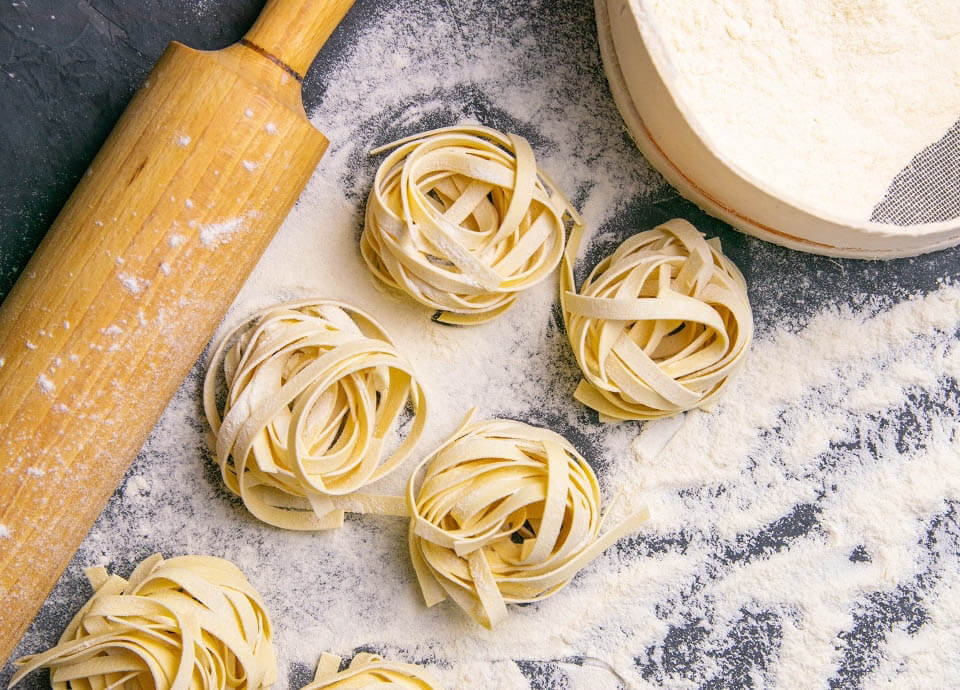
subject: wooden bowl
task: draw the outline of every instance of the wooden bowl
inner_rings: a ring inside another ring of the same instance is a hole
[[[855,223],[807,208],[800,202],[774,190],[763,181],[751,176],[715,150],[689,109],[671,86],[670,70],[652,19],[645,15],[640,0],[594,0],[601,53],[612,94],[629,131],[643,155],[684,196],[706,211],[748,234],[797,250],[832,256],[859,258],[893,258],[917,255],[960,244],[960,219],[905,226],[873,222]]]

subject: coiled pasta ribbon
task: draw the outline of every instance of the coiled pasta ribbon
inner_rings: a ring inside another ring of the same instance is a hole
[[[420,464],[408,483],[407,496],[410,511],[409,546],[414,567],[426,604],[430,607],[449,596],[476,621],[489,628],[506,616],[506,604],[539,601],[561,590],[576,573],[618,539],[636,530],[650,515],[645,508],[601,535],[603,523],[598,483],[590,466],[565,438],[555,432],[516,421],[502,420],[471,422],[472,412],[453,436]],[[415,477],[426,467],[418,491]]]
[[[411,452],[422,433],[426,420],[426,404],[420,384],[381,326],[369,314],[335,301],[313,300],[274,306],[255,315],[253,325],[244,324],[227,335],[215,350],[204,383],[204,409],[216,438],[215,458],[227,487],[241,498],[252,514],[271,525],[296,530],[320,530],[341,526],[344,510],[406,516],[403,498],[360,494],[357,490],[394,470]],[[415,413],[407,437],[387,459],[382,458],[388,433],[410,403]],[[216,397],[217,377],[222,365],[228,392],[221,420]]]
[[[359,653],[355,655],[348,668],[343,671],[338,671],[341,660],[339,656],[326,653],[321,656],[313,682],[306,686],[301,690],[342,690],[364,688],[396,688],[400,690],[440,690],[440,685],[427,670],[414,664],[387,661],[376,655],[367,653]]]
[[[158,553],[139,563],[129,580],[108,573],[101,565],[85,572],[96,593],[73,618],[55,647],[45,652],[21,658],[15,662],[20,668],[11,681],[12,686],[38,667],[50,668],[53,690],[115,688],[135,690],[233,689],[255,690],[270,686],[276,679],[276,667],[269,620],[259,596],[236,566],[225,560],[207,556],[185,556],[165,560]]]
[[[441,312],[437,320],[447,323],[472,324],[494,319],[512,305],[518,293],[540,282],[558,265],[563,251],[568,202],[544,173],[537,168],[532,148],[524,138],[480,126],[467,125],[434,130],[393,142],[371,153],[394,149],[379,166],[367,204],[360,251],[373,274],[384,283]]]
[[[598,412],[602,421],[654,419],[709,404],[742,364],[753,335],[753,321],[744,278],[735,265],[724,255],[718,238],[707,240],[686,220],[676,219],[628,238],[613,254],[597,264],[577,293],[572,270],[582,235],[582,225],[573,229],[564,257],[561,275],[561,304],[569,340],[584,377],[576,390],[575,398]]]

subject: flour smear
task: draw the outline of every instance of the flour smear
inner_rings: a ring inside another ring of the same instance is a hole
[[[226,491],[209,455],[199,396],[205,359],[197,364],[19,648],[20,655],[48,646],[89,594],[79,569],[100,562],[124,575],[150,552],[214,554],[236,562],[262,594],[274,621],[281,688],[304,686],[323,650],[349,658],[360,649],[430,666],[448,688],[791,687],[943,687],[960,673],[960,495],[958,397],[960,288],[947,282],[906,299],[865,296],[789,310],[775,301],[793,263],[814,261],[721,231],[754,276],[758,334],[744,367],[714,410],[649,424],[604,425],[571,398],[579,377],[556,312],[556,276],[527,293],[502,318],[480,327],[452,328],[430,322],[430,312],[376,284],[358,254],[364,200],[377,163],[366,151],[399,136],[468,119],[515,131],[531,139],[540,162],[585,213],[594,248],[647,228],[619,227],[628,208],[659,208],[675,196],[641,159],[624,132],[603,80],[588,4],[562,4],[547,17],[525,4],[449,3],[425,6],[412,2],[358,4],[362,25],[351,28],[341,52],[310,76],[325,94],[311,115],[333,143],[312,181],[241,293],[223,328],[278,300],[319,296],[346,300],[378,317],[417,370],[431,402],[431,419],[416,458],[452,432],[469,409],[550,426],[565,434],[596,468],[606,505],[622,489],[610,520],[648,504],[653,518],[639,533],[616,544],[552,598],[530,606],[512,606],[507,619],[494,633],[481,629],[449,602],[425,609],[407,553],[406,523],[396,518],[349,516],[341,530],[316,534],[289,533],[259,523]],[[415,458],[373,489],[399,492]]]

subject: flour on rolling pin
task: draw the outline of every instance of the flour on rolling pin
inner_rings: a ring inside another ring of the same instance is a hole
[[[218,51],[197,51],[175,42],[168,47],[115,126],[0,309],[0,351],[7,364],[0,368],[0,472],[15,473],[28,468],[46,473],[44,481],[0,482],[0,519],[14,538],[7,542],[0,563],[0,656],[5,658],[101,510],[315,168],[327,146],[326,138],[306,119],[301,100],[302,76],[353,0],[268,0],[256,22],[238,43]]]
[[[239,217],[216,223],[212,223],[201,226],[198,236],[201,243],[206,247],[210,248],[232,240],[234,234],[244,229],[244,225],[247,219],[243,217]],[[256,217],[256,212],[247,213],[247,217],[252,219]]]

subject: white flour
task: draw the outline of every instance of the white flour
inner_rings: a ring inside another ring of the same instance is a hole
[[[880,431],[883,416],[907,404],[913,390],[937,391],[946,377],[956,378],[960,359],[950,342],[958,327],[960,290],[946,287],[931,296],[882,311],[883,305],[827,310],[795,333],[788,329],[767,333],[755,347],[743,374],[715,413],[690,415],[659,457],[640,464],[630,450],[638,426],[586,427],[608,500],[615,487],[627,489],[618,514],[644,502],[652,506],[651,539],[686,532],[692,542],[683,554],[669,552],[646,558],[615,552],[603,557],[565,591],[540,605],[516,610],[495,634],[480,630],[451,606],[424,609],[407,560],[404,524],[364,517],[304,552],[305,538],[283,535],[238,553],[263,563],[262,547],[279,554],[261,588],[271,590],[283,629],[277,642],[284,657],[311,664],[321,639],[341,654],[366,645],[437,663],[447,687],[527,687],[515,659],[552,660],[588,656],[610,665],[633,684],[643,685],[640,658],[683,617],[661,609],[715,569],[712,543],[755,531],[813,499],[826,481],[843,479],[842,489],[823,502],[821,525],[790,548],[727,571],[701,595],[714,627],[703,651],[719,647],[743,609],[785,612],[778,661],[755,675],[796,687],[810,677],[830,678],[837,665],[836,636],[850,627],[852,606],[869,590],[891,587],[921,568],[922,555],[912,548],[928,516],[943,509],[943,498],[960,498],[957,473],[945,481],[957,452],[956,404],[934,411],[935,445],[904,454]],[[410,17],[408,8],[381,18],[344,65],[326,76],[330,97],[313,116],[333,144],[304,195],[237,301],[237,317],[280,298],[316,294],[351,300],[380,318],[424,379],[433,408],[424,448],[447,436],[468,408],[478,405],[480,414],[514,416],[576,428],[583,411],[569,399],[577,378],[562,334],[550,321],[555,281],[528,293],[503,319],[477,328],[453,329],[428,322],[429,312],[378,285],[364,268],[356,247],[363,202],[376,162],[357,157],[399,133],[374,128],[369,141],[357,140],[357,123],[343,122],[342,112],[367,112],[373,102],[397,115],[382,128],[404,127],[404,135],[447,104],[421,96],[472,78],[493,103],[520,121],[532,121],[548,142],[537,149],[540,161],[570,193],[592,184],[582,208],[594,229],[616,211],[618,182],[596,171],[621,169],[624,179],[640,178],[635,159],[605,128],[577,125],[594,117],[588,96],[575,97],[577,75],[559,70],[533,85],[521,82],[516,67],[492,78],[490,65],[522,64],[527,45],[506,38],[462,57],[406,37],[413,23],[426,35],[444,35],[444,23],[431,27],[427,17]],[[877,672],[923,681],[960,649],[957,633],[930,629],[927,634],[943,641],[925,669],[905,660]],[[881,435],[875,458],[852,452],[828,472],[814,471],[825,446],[859,432]],[[600,666],[558,665],[572,687],[616,687],[615,676]],[[279,553],[318,553],[318,581],[298,576],[304,565],[283,561]],[[385,59],[402,66],[402,92],[392,71],[378,69]],[[861,543],[873,562],[851,562],[848,553]],[[956,617],[942,613],[944,625],[960,623]],[[387,55],[369,47],[389,46]]]
[[[652,13],[677,80],[677,96],[684,101],[723,158],[787,198],[835,217],[864,223],[898,172],[925,147],[941,138],[960,115],[960,12],[954,0],[736,0],[712,0],[683,4],[672,0],[632,0]]]
[[[420,374],[431,402],[431,420],[417,456],[448,435],[471,406],[483,416],[510,416],[562,430],[598,470],[605,502],[625,490],[610,519],[646,503],[654,516],[642,532],[610,549],[556,596],[534,606],[512,607],[507,621],[493,633],[480,629],[450,603],[425,609],[408,559],[404,520],[352,515],[339,531],[316,534],[289,533],[260,524],[229,496],[207,454],[197,367],[171,403],[152,437],[44,609],[45,644],[85,599],[79,566],[104,562],[127,576],[133,563],[150,554],[208,553],[234,560],[263,595],[275,626],[282,688],[305,685],[322,650],[349,657],[360,648],[432,666],[447,688],[616,688],[618,674],[632,686],[698,687],[722,678],[722,687],[821,687],[831,679],[849,686],[939,687],[960,673],[960,569],[958,528],[960,431],[957,380],[960,375],[960,288],[949,284],[907,301],[864,299],[858,308],[823,306],[787,320],[777,308],[781,280],[770,292],[755,290],[759,334],[745,366],[713,413],[698,412],[654,424],[603,426],[571,399],[579,374],[554,312],[557,277],[538,286],[498,321],[474,328],[451,328],[429,322],[430,313],[401,296],[383,291],[369,275],[357,250],[363,205],[378,159],[368,161],[366,151],[397,136],[487,113],[487,124],[529,135],[541,163],[584,211],[595,240],[612,240],[596,231],[637,199],[654,206],[665,189],[637,155],[608,97],[587,16],[543,20],[476,3],[459,26],[448,14],[412,2],[373,9],[343,59],[318,76],[328,94],[312,118],[333,142],[318,171],[238,298],[227,323],[278,300],[316,295],[347,300],[380,319]],[[770,249],[746,239],[751,258],[771,270]],[[399,490],[413,459],[376,489]],[[36,628],[19,647],[20,654],[42,648]],[[849,659],[864,659],[860,674]],[[551,66],[531,74],[529,64]]]

